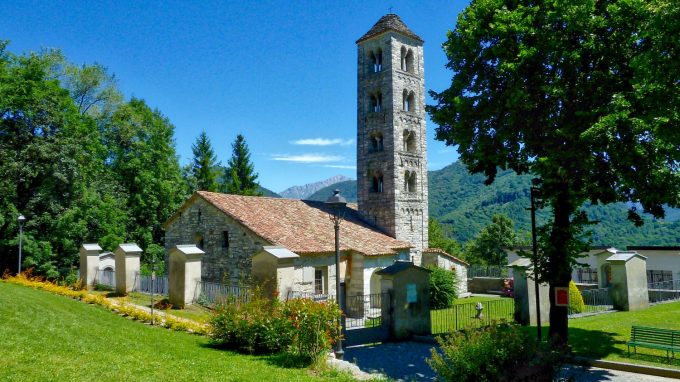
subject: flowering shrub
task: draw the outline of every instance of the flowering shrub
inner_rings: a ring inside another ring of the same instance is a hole
[[[275,353],[283,351],[302,357],[307,360],[314,361],[334,344],[340,334],[338,320],[340,313],[337,305],[317,302],[307,299],[294,299],[282,303],[277,298],[271,299],[255,294],[246,301],[226,303],[218,305],[210,322],[213,341],[218,344],[247,353]]]
[[[276,299],[268,299],[255,293],[246,301],[236,301],[220,303],[215,308],[215,313],[210,322],[212,329],[212,337],[215,343],[246,353],[274,353],[284,350],[290,345],[293,327],[283,314],[280,302]]]
[[[428,359],[428,363],[435,371],[441,380],[448,381],[503,381],[526,380],[546,380],[551,381],[559,367],[560,355],[551,351],[544,344],[538,345],[531,336],[524,332],[516,324],[503,324],[464,332],[454,332],[437,339],[442,350],[432,349],[432,358]]]
[[[337,305],[333,303],[316,302],[310,299],[295,299],[287,301],[284,305],[284,313],[294,329],[291,344],[290,351],[295,354],[314,362],[337,341],[340,335],[339,319],[341,312]]]

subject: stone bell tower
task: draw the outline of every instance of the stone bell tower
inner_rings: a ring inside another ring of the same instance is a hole
[[[408,28],[396,14],[386,14],[356,42],[358,47],[357,152],[357,187],[359,212],[396,239],[410,242],[414,247],[411,254],[419,265],[422,251],[428,247],[428,187],[426,153],[426,128],[425,124],[423,40]]]

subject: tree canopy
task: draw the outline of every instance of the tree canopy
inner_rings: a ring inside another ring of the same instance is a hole
[[[135,241],[145,250],[159,248],[163,241],[162,224],[187,196],[187,188],[181,176],[173,139],[174,127],[159,111],[151,110],[141,98],[124,102],[112,76],[101,64],[77,66],[68,63],[58,50],[50,50],[16,56],[7,50],[8,42],[0,42],[0,194],[0,268],[17,268],[18,214],[26,216],[23,241],[23,269],[33,267],[36,273],[55,278],[77,262],[78,247],[85,242],[98,242],[105,250],[112,250],[123,241]]]
[[[234,194],[256,196],[260,196],[259,185],[256,181],[258,176],[254,171],[254,166],[250,160],[250,152],[244,137],[242,134],[238,134],[232,145],[232,155],[228,162],[228,166],[225,170],[225,175],[226,181],[224,186],[226,193]]]
[[[680,186],[679,79],[677,64],[680,60],[678,46],[679,4],[670,0],[608,0],[558,1],[538,4],[528,1],[500,0],[474,0],[460,15],[444,46],[449,61],[447,67],[455,72],[450,88],[433,94],[436,104],[427,108],[433,121],[438,124],[437,139],[458,147],[461,161],[474,173],[485,173],[487,183],[493,182],[499,168],[533,174],[539,181],[540,202],[552,208],[552,219],[543,229],[545,238],[541,250],[543,256],[538,265],[539,277],[552,287],[568,287],[571,267],[582,243],[579,237],[589,219],[580,209],[586,200],[594,204],[630,202],[657,217],[664,217],[664,204],[678,207]],[[567,339],[567,309],[555,306],[551,292],[550,334],[563,342]],[[636,208],[632,207],[628,217],[639,224],[641,220]]]
[[[481,230],[475,237],[466,244],[465,249],[465,259],[472,263],[500,266],[508,265],[506,250],[512,248],[517,244],[518,240],[515,233],[513,221],[505,215],[496,214],[492,218],[492,222]]]

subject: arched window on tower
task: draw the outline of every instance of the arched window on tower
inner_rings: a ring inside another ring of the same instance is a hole
[[[407,192],[416,192],[416,172],[414,171],[407,171],[405,172],[404,191]]]
[[[406,49],[406,47],[402,47],[401,50],[401,70],[412,73],[414,72],[413,67],[413,61],[414,61],[413,57],[413,53],[412,49]]]
[[[415,109],[415,97],[413,92],[408,92],[405,88],[402,95],[403,99],[403,110],[407,112],[413,112]]]
[[[370,111],[375,112],[380,112],[382,107],[382,96],[381,92],[377,92],[377,93],[371,95],[370,98]]]
[[[383,71],[382,70],[382,61],[383,59],[382,50],[379,48],[374,51],[371,51],[369,55],[370,56],[371,64],[372,71],[375,73]]]
[[[373,176],[372,183],[371,192],[378,193],[384,192],[383,191],[383,177],[382,173],[377,173]]]
[[[383,151],[384,149],[383,138],[383,134],[379,132],[371,134],[370,139],[370,151],[372,152]]]
[[[403,134],[403,150],[410,153],[415,153],[416,151],[416,144],[415,133],[411,131],[405,130]]]

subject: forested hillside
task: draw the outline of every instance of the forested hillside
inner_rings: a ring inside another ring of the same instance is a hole
[[[308,197],[307,200],[325,201],[332,195],[335,189],[339,189],[342,196],[346,198],[348,202],[353,202],[353,203],[357,201],[357,195],[356,180],[348,180],[339,182],[323,188],[317,191]]]
[[[484,175],[470,175],[461,163],[456,162],[440,170],[429,172],[429,214],[451,230],[455,238],[462,243],[473,237],[484,227],[489,224],[494,214],[505,214],[513,220],[519,233],[518,237],[529,244],[530,238],[530,213],[527,209],[530,205],[530,194],[529,187],[531,176],[517,176],[511,171],[501,171],[492,185],[484,186]],[[601,222],[591,227],[593,245],[611,245],[622,248],[628,245],[676,245],[680,243],[680,232],[679,209],[669,209],[666,221],[657,221],[647,218],[646,224],[641,227],[636,227],[627,220],[627,207],[624,203],[604,206],[600,205],[586,207],[591,220]],[[347,181],[318,191],[313,197],[317,200],[324,200],[332,193],[332,189],[339,185],[343,195],[351,202],[356,202],[356,181]],[[538,211],[538,225],[542,223],[548,212]]]

